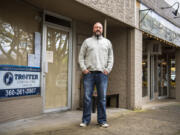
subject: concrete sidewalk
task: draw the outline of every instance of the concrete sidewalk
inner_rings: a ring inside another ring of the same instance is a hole
[[[92,114],[92,122],[88,127],[84,128],[79,128],[79,123],[81,122],[82,112],[80,111],[75,111],[59,112],[53,113],[43,114],[39,116],[31,118],[0,124],[0,135],[112,135],[110,134],[117,135],[180,135],[180,103],[173,100],[164,100],[161,102],[154,102],[143,107],[145,109],[138,111],[132,111],[124,109],[120,109],[112,108],[107,109],[108,121],[110,127],[105,129],[96,125],[96,114]]]

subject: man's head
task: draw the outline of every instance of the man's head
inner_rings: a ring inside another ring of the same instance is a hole
[[[101,23],[100,22],[96,22],[93,27],[93,33],[98,39],[99,37],[100,36],[101,36],[103,32],[103,27]]]

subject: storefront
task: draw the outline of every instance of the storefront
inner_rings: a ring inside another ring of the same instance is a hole
[[[111,40],[113,45],[115,62],[113,69],[109,77],[108,93],[119,94],[119,100],[113,99],[112,101],[119,101],[119,107],[131,109],[140,109],[144,103],[157,99],[168,98],[168,97],[180,99],[180,95],[179,86],[176,82],[180,79],[180,57],[179,53],[180,39],[180,29],[154,12],[146,14],[146,7],[138,2],[130,0],[115,1],[111,0],[107,3],[104,1],[93,1],[95,2],[80,0],[54,0],[50,1],[38,0],[17,0],[13,1],[9,0],[3,0],[0,5],[0,98],[0,122],[34,116],[42,113],[74,109],[78,109],[82,103],[82,92],[83,90],[81,86],[82,72],[78,64],[78,54],[83,41],[92,35],[92,25],[99,20],[104,26],[104,36]],[[139,9],[140,11],[140,19],[139,16]]]
[[[63,110],[66,110],[71,108],[71,84],[72,72],[71,74],[72,68],[72,20],[49,12],[44,12],[43,33],[43,42],[42,53],[45,54],[42,58],[42,74],[43,72],[42,79],[42,83],[41,87],[46,90],[42,93],[44,105],[44,112]]]
[[[176,78],[175,69],[176,71],[175,62],[175,47],[164,44],[157,40],[152,38],[153,36],[146,33],[146,35],[144,32],[143,57],[142,67],[143,69],[143,89],[142,94],[145,99],[148,100],[160,99],[165,98],[175,98],[175,86]]]
[[[22,0],[13,1],[7,0],[1,2],[0,7],[0,86],[0,122],[11,120],[20,119],[37,115],[48,112],[76,109],[80,107],[82,97],[81,92],[81,84],[82,72],[78,64],[78,58],[79,50],[84,39],[92,35],[92,26],[94,22],[99,21],[104,25],[104,35],[112,41],[114,50],[115,61],[113,70],[109,77],[109,84],[108,91],[114,93],[119,93],[119,107],[128,108],[135,108],[141,106],[141,94],[139,90],[141,87],[141,83],[134,84],[136,78],[134,73],[135,69],[141,67],[140,64],[134,68],[135,63],[141,63],[142,57],[140,48],[142,47],[142,42],[134,42],[142,38],[142,33],[138,30],[134,28],[134,13],[135,3],[128,3],[128,7],[120,9],[126,12],[133,12],[126,18],[128,15],[123,14],[124,17],[119,16],[118,12],[112,17],[103,13],[86,6],[80,2],[72,0],[63,2],[58,0],[50,1]],[[119,18],[129,19],[128,24],[124,23],[124,20],[120,21],[117,19]],[[110,8],[114,11],[114,5]],[[138,75],[139,81],[141,81],[141,77]],[[138,73],[142,73],[140,69]],[[115,19],[115,15],[118,17]],[[135,101],[137,98],[139,101]]]
[[[152,11],[147,14],[147,13],[149,9],[145,5],[141,4],[140,9],[141,9],[140,13],[141,17],[140,22],[140,28],[142,29],[143,33],[143,60],[142,65],[143,73],[142,80],[143,78],[142,84],[143,88],[142,89],[142,94],[144,103],[154,100],[168,98],[176,98],[176,55],[175,57],[176,51],[180,45],[180,35],[179,31],[180,31],[179,27],[176,26],[153,11]]]

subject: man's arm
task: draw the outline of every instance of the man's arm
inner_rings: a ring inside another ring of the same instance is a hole
[[[80,50],[79,57],[79,62],[81,70],[83,71],[87,70],[87,69],[85,65],[85,58],[87,45],[86,44],[86,40],[85,40],[82,45]]]
[[[110,46],[108,52],[108,58],[107,65],[108,65],[106,69],[105,69],[109,74],[111,72],[114,62],[114,58],[112,45],[110,41]]]

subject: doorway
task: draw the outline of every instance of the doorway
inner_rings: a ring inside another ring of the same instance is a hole
[[[168,65],[168,60],[167,55],[162,55],[160,59],[159,58],[158,67],[158,83],[159,87],[158,92],[158,97],[159,99],[168,97],[169,82]]]
[[[43,69],[42,69],[45,74],[43,77],[44,86],[43,99],[44,108],[44,112],[49,112],[56,111],[67,110],[71,108],[71,82],[72,78],[71,74],[72,64],[72,42],[71,29],[66,27],[55,24],[49,23],[50,22],[45,22],[43,28],[43,50],[44,56],[43,63],[45,63],[45,65]]]
[[[143,60],[142,64],[143,74],[142,78],[143,80],[143,89],[142,94],[143,98],[147,101],[152,100],[166,98],[169,96],[169,86],[170,70],[170,66],[169,68],[170,62],[170,58],[168,53],[165,53],[161,51],[163,50],[159,48],[162,46],[156,44],[152,42],[154,44],[144,45],[143,56]],[[156,49],[157,48],[159,49]]]

